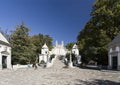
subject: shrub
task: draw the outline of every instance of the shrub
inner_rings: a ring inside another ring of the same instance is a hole
[[[52,58],[55,58],[55,54],[53,54],[49,56]]]
[[[50,55],[50,59],[51,61],[54,57],[55,59],[55,54],[51,54],[53,55]]]
[[[40,64],[44,64],[46,62],[43,60],[41,60]]]

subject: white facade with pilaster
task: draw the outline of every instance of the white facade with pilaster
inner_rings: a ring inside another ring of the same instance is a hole
[[[47,63],[49,58],[49,49],[46,44],[44,44],[41,50],[41,54],[39,56],[39,64],[42,60],[46,63]]]
[[[64,44],[63,40],[60,45],[57,40],[56,43],[53,49],[51,49],[53,50],[49,52],[52,54],[65,56],[68,51],[65,47]]]
[[[120,33],[119,35],[115,37],[111,43],[110,42],[109,47],[108,60],[109,58],[108,63],[109,63],[108,67],[109,69],[113,69],[120,70]]]
[[[75,43],[72,49],[72,53],[78,56],[79,55],[79,51],[77,45]]]
[[[79,50],[77,45],[75,44],[74,44],[72,49],[72,53],[75,54],[76,58],[77,58],[76,62],[77,64],[81,64],[81,55],[79,54]]]
[[[0,31],[0,69],[7,68],[11,69],[12,65],[11,67],[11,48],[10,44],[7,40]]]
[[[65,57],[67,53],[69,53],[68,49],[65,48],[64,43],[62,40],[61,44],[58,44],[57,40],[56,43],[52,50],[50,52],[46,44],[44,44],[41,50],[41,54],[39,56],[39,63],[43,60],[46,62],[44,63],[49,63],[50,57],[50,55],[55,54],[55,56],[60,56]],[[75,44],[70,52],[71,55],[71,51],[74,55],[75,53],[76,61],[75,59],[76,64],[81,64],[81,56],[79,54],[79,50],[76,44]],[[70,65],[71,68],[72,66],[72,60],[71,60]],[[70,58],[71,59],[71,56]]]

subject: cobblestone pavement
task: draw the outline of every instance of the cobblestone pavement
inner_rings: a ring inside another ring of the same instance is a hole
[[[63,69],[64,65],[61,61],[60,62],[57,58],[54,63],[53,67],[49,68],[39,68],[36,70],[32,69],[34,68],[26,69],[10,70],[1,70],[0,73],[0,85],[120,85],[120,71],[109,71],[103,70],[101,71],[97,70],[93,70],[77,68],[64,68]]]

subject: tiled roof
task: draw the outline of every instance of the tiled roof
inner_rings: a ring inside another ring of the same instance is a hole
[[[113,44],[112,45],[119,43],[120,43],[120,34],[118,34],[112,41],[109,45]]]

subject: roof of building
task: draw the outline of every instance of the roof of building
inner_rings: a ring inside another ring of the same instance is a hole
[[[45,44],[47,43],[45,43],[42,48],[43,49],[48,49],[48,46]]]
[[[6,38],[5,38],[1,32],[0,33],[0,44],[7,45],[11,46],[10,45],[10,44]]]
[[[113,45],[119,43],[120,43],[120,34],[118,34],[112,41],[109,45]]]
[[[78,49],[77,45],[75,43],[72,49]]]
[[[0,44],[8,46],[12,46],[10,44],[0,40]]]

